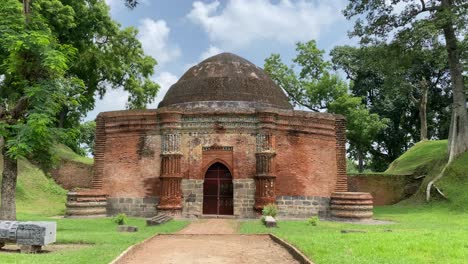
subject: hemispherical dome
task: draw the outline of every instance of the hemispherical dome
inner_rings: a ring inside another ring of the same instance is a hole
[[[205,60],[189,69],[168,91],[158,107],[162,107],[187,103],[208,101],[209,102],[248,102],[255,106],[262,106],[286,109],[291,109],[292,107],[283,91],[273,82],[263,70],[250,62],[236,55],[229,53],[221,53]]]

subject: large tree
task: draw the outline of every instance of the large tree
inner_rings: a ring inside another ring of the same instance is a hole
[[[378,0],[365,1],[361,0],[351,0],[344,13],[347,18],[364,15],[366,19],[358,18],[351,36],[360,36],[363,43],[374,41],[385,40],[393,34],[411,33],[415,29],[422,25],[438,29],[445,40],[445,45],[447,52],[447,58],[450,69],[453,97],[451,122],[448,147],[449,163],[455,157],[468,150],[468,117],[464,81],[461,58],[462,52],[459,38],[466,37],[468,14],[468,4],[462,0],[433,0],[429,1],[423,0],[417,1],[395,0],[390,2]]]
[[[359,170],[362,171],[364,167],[363,162],[371,147],[375,135],[386,126],[386,120],[381,120],[377,114],[371,114],[363,103],[361,98],[348,94],[348,85],[335,73],[332,70],[330,62],[323,60],[324,51],[317,48],[315,41],[310,41],[306,43],[297,43],[296,50],[298,54],[292,61],[296,64],[289,67],[282,62],[279,54],[273,54],[265,60],[264,69],[270,76],[287,94],[291,102],[296,106],[304,107],[312,111],[326,111],[346,116],[347,120],[347,138],[350,145],[350,153],[354,155],[359,163]],[[298,69],[298,74],[294,70]]]
[[[16,220],[15,198],[17,175],[17,159],[23,156],[30,157],[42,164],[47,164],[52,159],[51,148],[54,141],[59,132],[54,124],[56,115],[64,103],[68,100],[67,94],[78,86],[82,86],[82,82],[71,76],[66,75],[69,65],[76,57],[76,49],[68,45],[60,44],[51,32],[43,17],[34,11],[35,5],[30,6],[28,0],[22,3],[16,0],[8,0],[0,6],[0,61],[4,62],[0,65],[0,148],[3,155],[3,167],[1,193],[0,220]],[[55,15],[62,18],[63,27],[71,26],[73,21],[71,8],[64,6],[57,0],[47,1],[54,6]]]
[[[8,0],[0,6],[0,61],[4,62],[0,65],[0,123],[1,149],[4,155],[4,167],[2,185],[2,203],[0,211],[2,218],[15,219],[15,192],[17,172],[17,159],[23,155],[43,165],[51,164],[52,156],[50,149],[57,140],[66,143],[77,150],[83,133],[78,127],[78,123],[85,114],[95,106],[95,95],[103,96],[109,89],[120,88],[130,93],[127,108],[142,108],[153,101],[159,86],[150,79],[156,64],[154,59],[144,54],[141,44],[136,37],[137,31],[133,28],[121,29],[119,25],[110,18],[108,7],[103,0]]]
[[[159,87],[151,78],[153,74],[156,63],[155,59],[145,55],[141,44],[137,38],[137,31],[134,27],[123,28],[111,18],[108,7],[104,0],[71,0],[47,1],[35,0],[33,4],[33,11],[42,17],[43,23],[49,27],[53,36],[63,45],[68,45],[74,47],[79,55],[73,61],[67,71],[67,75],[75,77],[81,81],[83,85],[67,92],[70,99],[63,104],[57,116],[56,123],[58,127],[67,129],[67,133],[63,134],[63,140],[66,144],[77,152],[81,151],[77,135],[80,131],[78,127],[81,120],[95,105],[97,96],[101,98],[111,89],[121,89],[129,93],[127,108],[143,108],[154,100]],[[68,8],[70,13],[68,17],[56,16],[55,9],[58,4]]]
[[[448,140],[448,166],[454,158],[468,150],[468,118],[462,60],[463,54],[461,38],[467,38],[468,4],[463,0],[421,0],[417,1],[401,0],[386,1],[376,0],[351,0],[343,14],[349,19],[358,16],[365,16],[365,19],[358,17],[352,35],[361,37],[361,42],[366,43],[373,41],[385,40],[390,36],[396,34],[397,36],[403,33],[411,34],[414,29],[423,26],[437,28],[445,40],[445,45],[447,52],[447,59],[450,70],[453,97],[451,122]],[[431,187],[443,175],[446,165],[441,173],[427,184],[427,201],[430,197]]]
[[[384,170],[390,162],[397,158],[414,143],[425,138],[447,138],[448,132],[447,120],[451,119],[447,109],[450,98],[448,67],[446,62],[443,58],[445,54],[444,49],[430,41],[424,41],[425,48],[419,43],[395,43],[374,45],[365,47],[338,46],[331,51],[332,61],[335,68],[343,70],[350,81],[350,90],[357,96],[361,96],[370,111],[390,120],[387,127],[377,135],[371,151],[372,169],[379,171]]]

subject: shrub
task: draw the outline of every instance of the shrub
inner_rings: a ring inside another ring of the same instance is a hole
[[[265,226],[266,222],[266,216],[262,216],[261,219],[262,224],[264,224]]]
[[[313,226],[317,226],[320,220],[319,219],[317,216],[314,216],[309,218],[308,217],[307,222],[308,224]]]
[[[113,222],[119,225],[125,225],[128,221],[127,217],[125,213],[121,213],[117,215],[113,218]]]
[[[270,216],[275,217],[277,214],[278,209],[276,205],[274,204],[268,204],[263,208],[262,213],[263,216]]]

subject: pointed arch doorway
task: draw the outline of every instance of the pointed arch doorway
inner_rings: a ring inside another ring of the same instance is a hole
[[[228,168],[223,164],[219,162],[216,162],[209,167],[206,172],[204,181],[203,190],[203,214],[229,215],[233,215],[233,188],[232,175]]]

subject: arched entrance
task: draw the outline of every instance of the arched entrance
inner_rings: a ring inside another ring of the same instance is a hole
[[[204,181],[203,192],[203,214],[232,215],[233,213],[233,190],[232,175],[229,170],[224,164],[217,162],[210,166],[206,172]]]

